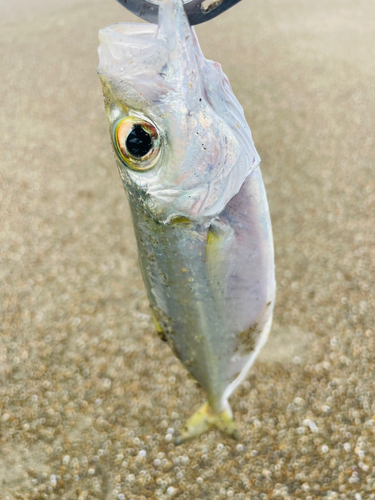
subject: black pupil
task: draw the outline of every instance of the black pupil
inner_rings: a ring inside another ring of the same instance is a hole
[[[152,139],[149,133],[144,130],[141,125],[135,125],[133,129],[129,134],[126,140],[126,147],[129,154],[136,158],[140,158],[146,155],[151,150],[152,146]]]

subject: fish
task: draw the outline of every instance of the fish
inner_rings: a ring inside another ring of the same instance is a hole
[[[206,394],[207,400],[187,421],[177,439],[176,445],[200,435],[215,426],[236,439],[238,431],[228,399],[245,377],[268,337],[272,322],[276,286],[272,229],[266,193],[259,166],[260,161],[243,111],[220,64],[205,59],[193,27],[189,25],[181,0],[165,0],[160,4],[158,24],[136,23],[116,23],[99,31],[99,60],[98,73],[102,83],[105,109],[117,165],[129,203],[137,242],[140,266],[157,332]]]

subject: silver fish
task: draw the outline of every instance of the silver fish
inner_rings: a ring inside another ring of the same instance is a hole
[[[118,167],[130,205],[138,247],[141,268],[157,330],[186,368],[207,394],[207,402],[188,420],[177,443],[201,434],[214,425],[235,437],[237,431],[227,399],[244,378],[266,340],[271,326],[275,294],[274,259],[272,232],[267,199],[259,167],[260,159],[257,153],[243,112],[220,65],[204,58],[194,30],[189,24],[181,0],[167,0],[160,4],[158,25],[125,23],[111,25],[100,31],[99,62],[98,73],[102,81],[105,106]]]

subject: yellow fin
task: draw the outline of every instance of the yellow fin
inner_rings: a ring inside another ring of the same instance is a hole
[[[152,310],[152,313],[153,321],[159,337],[162,341],[166,342],[167,340],[167,339],[159,322],[154,312]]]
[[[152,315],[154,324],[156,329],[159,334],[164,332],[163,331],[162,328],[154,312],[152,310]]]
[[[173,225],[191,225],[192,223],[193,222],[189,219],[183,216],[176,216],[172,218],[171,223]]]
[[[230,435],[234,439],[238,440],[238,432],[231,410],[229,406],[219,413],[213,413],[208,403],[206,403],[194,413],[187,421],[181,433],[177,438],[175,442],[176,445],[180,445],[186,441],[199,436],[209,430],[213,426],[214,426]]]

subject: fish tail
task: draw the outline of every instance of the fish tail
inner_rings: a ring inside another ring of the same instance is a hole
[[[238,440],[239,437],[237,427],[233,419],[233,413],[228,403],[226,403],[225,408],[221,411],[217,413],[213,412],[207,401],[189,418],[175,442],[176,445],[180,445],[186,441],[197,437],[206,432],[212,427],[214,426],[228,434],[231,438]]]

